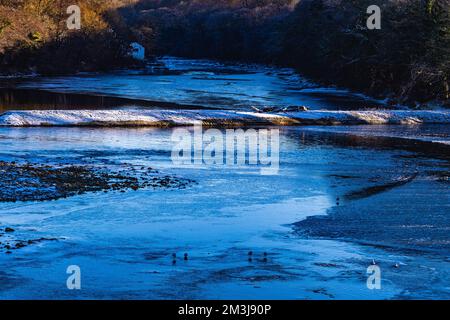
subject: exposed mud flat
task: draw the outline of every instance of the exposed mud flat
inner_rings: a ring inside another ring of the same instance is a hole
[[[372,186],[368,187],[355,191],[351,192],[345,196],[346,199],[351,200],[355,200],[364,198],[369,197],[376,194],[388,191],[395,188],[406,184],[412,181],[417,177],[418,173],[415,173],[409,176],[403,176],[399,177],[394,180],[381,185]]]
[[[90,192],[99,192],[137,190],[143,188],[184,188],[193,181],[170,176],[160,176],[156,170],[146,167],[140,167],[138,171],[134,166],[123,165],[115,168],[116,172],[104,167],[69,165],[45,165],[33,163],[21,163],[0,161],[0,202],[33,201],[40,201],[55,200],[83,194]]]
[[[327,211],[327,215],[310,217],[295,224],[295,229],[298,234],[309,237],[325,239],[338,239],[396,250],[439,252],[444,253],[450,251],[450,240],[448,236],[450,232],[450,228],[448,224],[448,209],[450,205],[448,177],[448,171],[439,171],[423,172],[420,176],[416,173],[371,186],[350,191],[345,196],[336,198],[336,205]],[[356,184],[357,178],[347,178],[349,184]]]
[[[402,150],[407,153],[394,155],[396,159],[401,161],[393,174],[354,170],[353,168],[328,176],[334,181],[333,188],[336,193],[335,205],[327,210],[327,215],[310,217],[293,224],[297,234],[311,238],[341,240],[395,250],[405,250],[423,254],[423,252],[437,252],[446,254],[450,248],[448,216],[448,209],[450,205],[449,186],[450,151],[448,147],[448,132],[444,127],[406,127],[402,130],[389,127],[367,127],[357,128],[350,133],[350,128],[331,128],[313,129],[322,131],[325,137],[322,141],[328,145],[350,146],[354,148],[371,148],[374,152],[390,150]],[[434,132],[433,139],[425,140],[422,133]],[[436,135],[442,136],[443,141],[434,141]],[[361,186],[361,176],[367,177]]]

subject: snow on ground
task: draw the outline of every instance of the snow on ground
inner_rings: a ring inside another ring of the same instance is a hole
[[[323,110],[300,112],[272,113],[264,113],[224,110],[27,110],[25,111],[9,111],[0,115],[0,126],[81,126],[85,125],[100,126],[165,126],[169,125],[180,126],[200,124],[207,125],[254,125],[263,124],[286,125],[327,125],[382,124],[450,124],[450,111],[441,110],[437,111],[422,110],[420,111],[400,110],[354,111],[327,111]]]

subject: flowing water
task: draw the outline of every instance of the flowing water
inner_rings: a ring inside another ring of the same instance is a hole
[[[0,94],[0,105],[5,109],[17,109],[17,105],[28,108],[38,105],[42,108],[52,108],[61,109],[64,105],[88,108],[119,106],[131,108],[158,106],[171,107],[175,108],[181,105],[221,109],[250,110],[250,106],[272,106],[305,105],[313,109],[328,109],[332,110],[343,109],[374,108],[382,106],[382,102],[346,90],[319,86],[299,76],[291,69],[281,69],[256,65],[246,65],[226,64],[205,60],[190,60],[166,57],[154,64],[149,66],[144,70],[115,72],[111,74],[81,74],[77,76],[47,77],[18,79],[14,81],[9,80],[7,84],[17,90]],[[108,101],[95,99],[97,95],[107,96]],[[44,89],[47,94],[35,91]]]

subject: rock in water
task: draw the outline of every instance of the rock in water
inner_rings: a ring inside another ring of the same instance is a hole
[[[140,44],[136,42],[134,42],[130,44],[130,54],[134,59],[139,60],[141,61],[145,59],[145,48]]]

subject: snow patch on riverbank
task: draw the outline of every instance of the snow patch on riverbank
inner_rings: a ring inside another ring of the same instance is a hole
[[[198,124],[210,126],[232,125],[236,126],[255,125],[325,125],[390,124],[450,124],[450,111],[434,111],[424,110],[420,111],[398,110],[356,111],[317,111],[274,113],[264,113],[222,110],[30,110],[24,111],[9,111],[0,115],[0,126],[135,126],[190,126]]]

